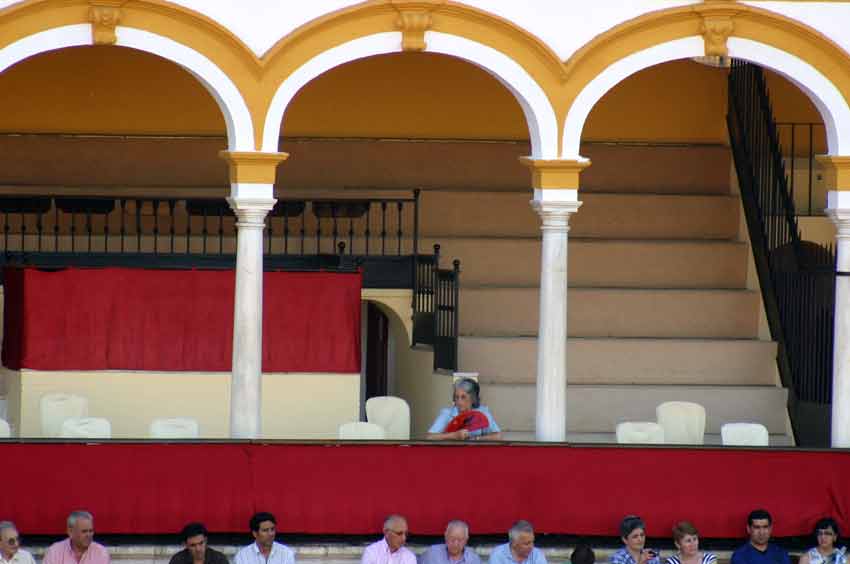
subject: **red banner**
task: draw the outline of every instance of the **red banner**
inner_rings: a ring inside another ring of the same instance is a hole
[[[227,372],[231,371],[235,271],[195,270],[186,271],[109,268],[50,271],[11,269],[5,271],[3,363],[9,369],[60,370],[122,370]],[[265,272],[263,306],[263,370],[267,372],[360,372],[360,274],[316,272]]]

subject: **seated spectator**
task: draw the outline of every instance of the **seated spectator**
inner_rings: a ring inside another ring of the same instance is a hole
[[[813,534],[815,538],[816,545],[801,556],[799,560],[799,564],[847,564],[846,547],[839,548],[836,546],[838,541],[840,532],[836,521],[830,517],[819,519],[814,528]]]
[[[481,564],[479,556],[472,550],[467,547],[469,536],[468,524],[459,520],[453,520],[448,523],[444,536],[445,543],[431,546],[419,557],[419,564]]]
[[[70,513],[67,519],[68,535],[67,539],[52,544],[45,553],[42,564],[110,564],[110,555],[104,546],[93,541],[94,530],[93,523],[93,516],[87,511],[78,510]]]
[[[258,512],[252,516],[249,522],[249,527],[256,542],[242,548],[237,552],[234,560],[235,564],[295,564],[294,551],[283,544],[275,542],[276,532],[276,519],[273,514],[266,512]]]
[[[576,546],[570,557],[570,564],[595,564],[595,553],[589,545],[581,543]]]
[[[28,551],[21,549],[21,543],[19,534],[15,525],[9,521],[0,521],[0,564],[35,564],[34,558]]]
[[[633,515],[628,515],[622,519],[620,526],[620,534],[624,547],[618,550],[611,555],[610,560],[610,564],[659,564],[659,554],[657,550],[649,549],[645,548],[646,535],[645,528],[645,524],[640,517]]]
[[[208,532],[206,528],[203,524],[194,522],[186,525],[182,530],[180,534],[182,540],[185,548],[173,555],[168,564],[229,564],[226,556],[220,552],[208,547]]]
[[[534,546],[534,531],[532,525],[528,521],[520,520],[513,525],[509,531],[509,542],[494,548],[489,559],[489,564],[547,564],[547,560],[542,551]]]
[[[494,418],[487,407],[480,404],[480,388],[477,381],[464,377],[453,384],[453,406],[442,409],[429,430],[426,438],[437,440],[465,440],[472,439],[497,440],[501,438],[501,431]]]
[[[772,517],[766,510],[758,509],[749,513],[747,521],[747,530],[749,537],[749,542],[736,550],[731,557],[731,564],[790,564],[789,554],[781,548],[769,542],[772,531]]]
[[[406,519],[400,515],[390,515],[385,520],[383,526],[383,538],[367,547],[362,556],[361,564],[416,564],[416,557],[412,551],[405,546],[408,534],[408,527]]]
[[[666,559],[666,564],[716,564],[717,560],[717,556],[710,552],[700,552],[699,547],[699,539],[698,532],[694,525],[686,521],[681,521],[672,530],[674,543],[678,550],[678,553]]]

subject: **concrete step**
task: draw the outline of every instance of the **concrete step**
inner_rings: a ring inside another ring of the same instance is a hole
[[[568,344],[568,381],[572,384],[641,384],[739,386],[771,386],[776,384],[776,344],[770,341],[744,340],[599,338],[570,338]],[[536,377],[537,338],[528,337],[467,337],[459,338],[459,370],[479,372],[482,384],[534,384]]]
[[[570,432],[568,429],[566,442],[575,443],[616,444],[616,435],[614,432],[604,433],[588,433]],[[509,431],[502,433],[502,440],[520,442],[535,442],[535,432],[527,431]],[[774,447],[794,447],[794,441],[792,436],[784,434],[769,434],[769,446]],[[706,433],[704,437],[704,445],[709,446],[722,446],[721,434],[717,433]]]
[[[692,338],[756,338],[758,334],[758,310],[761,296],[756,292],[744,290],[634,289],[611,288],[570,288],[568,295],[568,328],[570,337],[669,337]],[[461,291],[460,331],[462,335],[479,336],[508,336],[537,335],[539,319],[539,292],[537,288],[464,287]]]
[[[569,282],[571,286],[596,287],[657,288],[746,288],[748,245],[744,243],[724,241],[710,242],[648,240],[638,241],[577,239],[571,238],[568,249],[569,257]],[[440,243],[445,265],[455,258],[461,259],[461,283],[465,286],[495,285],[499,286],[538,287],[540,267],[540,240],[536,238],[443,238],[437,239],[425,239],[423,248],[430,249],[433,243]]]
[[[630,239],[735,239],[739,226],[739,202],[737,197],[718,195],[683,195],[580,193],[581,208],[571,219],[570,237]],[[422,193],[420,208],[420,228],[422,236],[441,237],[478,237],[487,236],[538,237],[540,232],[540,218],[529,206],[531,191],[512,192],[427,191]]]
[[[574,433],[612,433],[620,421],[656,421],[655,408],[660,403],[673,400],[697,402],[705,407],[707,416],[706,433],[719,434],[722,423],[748,421],[764,424],[772,434],[787,435],[787,390],[774,386],[684,386],[664,385],[640,386],[618,385],[569,385],[567,391],[567,428]],[[500,426],[507,431],[531,432],[534,428],[536,387],[531,384],[482,384],[482,401],[489,407]]]

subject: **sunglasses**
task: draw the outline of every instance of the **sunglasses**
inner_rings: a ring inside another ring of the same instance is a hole
[[[19,537],[10,537],[5,541],[8,545],[13,546],[17,545],[19,542]]]

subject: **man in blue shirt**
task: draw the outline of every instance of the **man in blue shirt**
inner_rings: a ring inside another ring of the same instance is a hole
[[[736,550],[732,555],[731,564],[790,564],[789,555],[785,550],[769,542],[772,531],[772,516],[765,510],[759,509],[751,512],[748,517],[747,531],[750,537],[749,542]]]
[[[509,531],[509,542],[493,549],[488,564],[547,564],[546,558],[541,550],[534,547],[534,531],[532,525],[527,521],[522,520],[515,523]]]
[[[469,529],[466,522],[459,520],[453,520],[448,523],[444,536],[446,544],[440,544],[429,547],[418,559],[419,564],[481,564],[479,556],[471,549],[467,545],[469,537]]]

